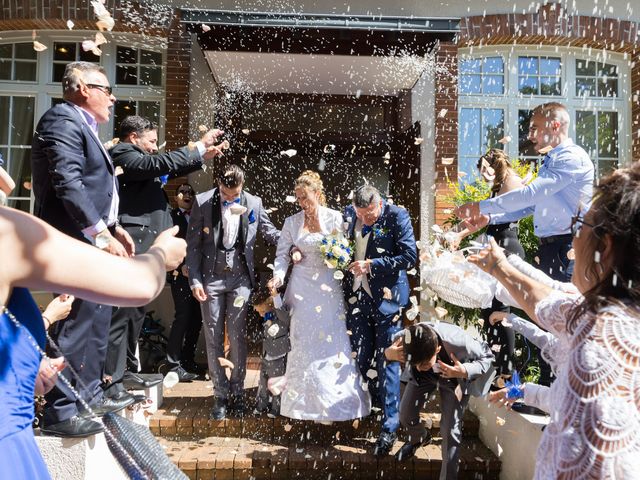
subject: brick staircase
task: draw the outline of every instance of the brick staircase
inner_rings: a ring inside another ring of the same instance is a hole
[[[437,479],[442,459],[440,447],[438,406],[436,402],[431,402],[422,416],[432,422],[433,443],[418,450],[415,458],[405,462],[397,462],[392,454],[380,460],[369,454],[379,431],[379,422],[374,415],[358,421],[338,422],[329,425],[292,420],[282,417],[272,419],[265,416],[255,417],[249,414],[243,418],[229,418],[219,421],[208,419],[212,406],[210,381],[197,381],[189,384],[179,384],[171,390],[165,390],[164,404],[150,419],[150,428],[165,448],[168,455],[190,479],[212,480],[267,479],[321,479],[325,480],[346,479]],[[464,435],[460,464],[460,479],[498,479],[500,471],[500,463],[493,453],[483,445],[477,437],[479,424],[477,417],[467,411],[464,420]],[[248,400],[255,397],[258,370],[249,369],[245,386]],[[397,451],[405,440],[401,435],[392,452]]]

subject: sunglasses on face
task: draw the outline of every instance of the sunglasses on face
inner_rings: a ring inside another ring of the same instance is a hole
[[[591,224],[584,221],[584,217],[579,213],[571,218],[571,223],[570,228],[572,236],[575,237],[578,235],[583,226],[587,226],[595,230],[596,226]]]
[[[98,89],[100,90],[108,96],[111,96],[113,89],[111,86],[108,86],[96,84],[86,84],[87,87],[92,88]]]

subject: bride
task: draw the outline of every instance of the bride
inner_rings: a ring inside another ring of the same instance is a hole
[[[324,236],[342,228],[343,220],[340,212],[326,208],[322,181],[316,172],[306,171],[295,181],[295,196],[302,211],[285,219],[276,254],[273,283],[276,287],[282,285],[289,263],[291,246],[297,247],[302,252],[302,260],[294,265],[285,295],[285,304],[289,307],[291,316],[290,337],[291,345],[286,368],[286,390],[282,393],[281,414],[290,418],[321,421],[340,421],[363,417],[369,414],[371,406],[369,392],[362,388],[363,382],[353,358],[345,321],[342,286],[334,277],[335,270],[327,268],[318,245]]]

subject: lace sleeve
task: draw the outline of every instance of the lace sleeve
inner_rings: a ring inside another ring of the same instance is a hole
[[[567,320],[570,310],[581,297],[576,294],[570,294],[554,290],[546,297],[535,305],[535,314],[539,324],[543,328],[551,332],[558,337],[564,337],[568,335],[566,328]]]

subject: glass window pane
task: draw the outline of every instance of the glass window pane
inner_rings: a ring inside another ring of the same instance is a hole
[[[160,53],[150,51],[146,50],[140,50],[140,64],[155,65],[162,66],[162,54]]]
[[[75,61],[76,57],[76,53],[77,43],[70,43],[54,42],[54,55],[53,59],[61,61],[71,62]]]
[[[460,61],[460,73],[481,73],[481,66],[482,64],[480,59],[465,59]]]
[[[598,92],[599,96],[606,97],[617,97],[618,87],[618,80],[615,78],[606,78],[606,77],[598,80]]]
[[[536,95],[539,93],[538,88],[538,77],[529,77],[519,76],[519,92],[526,95]]]
[[[31,145],[34,128],[34,113],[35,97],[13,97],[12,123],[11,126],[11,145]]]
[[[27,187],[31,181],[31,164],[30,160],[31,149],[29,148],[20,149],[12,147],[10,155],[11,160],[8,172],[14,180],[16,184],[16,188],[11,194],[11,196],[20,197],[29,197],[30,193],[25,187],[25,182],[27,182]]]
[[[12,61],[9,59],[0,59],[0,80],[11,80],[12,68]]]
[[[52,98],[51,99],[51,107],[55,106],[56,105],[64,102],[64,100],[62,98],[54,97]]]
[[[9,116],[10,106],[10,97],[6,96],[0,96],[0,145],[8,145],[9,141],[9,130],[10,120]],[[8,158],[4,155],[5,160]]]
[[[140,66],[140,85],[147,85],[162,86],[162,67],[158,66]]]
[[[482,93],[487,94],[504,94],[504,80],[502,75],[485,75],[483,79]]]
[[[618,163],[619,163],[617,159],[599,159],[597,163],[598,163],[597,168],[598,177],[602,177],[606,176],[611,173],[618,168]]]
[[[37,53],[33,47],[33,43],[16,43],[15,46],[15,58],[26,59],[30,59],[37,60]]]
[[[483,66],[483,73],[503,73],[504,69],[503,61],[502,57],[488,57],[484,59]]]
[[[618,75],[618,70],[617,66],[609,64],[598,64],[598,76],[605,77],[617,77]]]
[[[84,49],[80,48],[79,51],[79,60],[84,61],[95,63],[100,63],[100,56],[96,55],[91,51],[84,51]]]
[[[13,45],[11,44],[4,44],[0,45],[0,58],[4,58],[11,59],[12,57]]]
[[[617,112],[599,112],[598,117],[598,157],[618,157],[618,116]]]
[[[137,112],[136,107],[136,101],[121,101],[117,100],[114,109],[114,137],[119,137],[119,130],[120,124],[124,119],[126,117],[130,115],[136,115]]]
[[[26,62],[16,61],[14,65],[14,80],[21,81],[36,81],[37,62]]]
[[[580,59],[576,59],[576,75],[589,76],[595,76],[596,72],[596,62],[590,60]]]
[[[117,52],[116,56],[117,58],[116,62],[120,64],[133,64],[137,63],[137,49],[121,46],[117,46]]]
[[[481,75],[470,75],[466,74],[460,76],[460,92],[464,94],[478,94],[482,92],[481,87],[482,89],[481,80]]]
[[[538,156],[538,154],[533,147],[530,141],[528,140],[529,126],[532,110],[518,110],[518,152],[520,157],[531,157]]]
[[[589,111],[576,111],[576,143],[586,150],[590,156],[594,156],[597,152],[596,147],[596,113]]]
[[[538,57],[518,57],[518,73],[521,75],[538,75]]]
[[[576,77],[576,96],[596,96],[596,79],[594,78]]]
[[[561,82],[560,77],[550,77],[544,76],[540,78],[540,95],[561,95]]]
[[[541,57],[539,61],[540,74],[542,75],[557,76],[561,75],[561,61],[559,58],[545,57]]]
[[[137,66],[120,65],[116,65],[116,84],[121,85],[137,85]]]
[[[504,111],[501,109],[483,109],[482,113],[483,127],[483,141],[482,148],[480,153],[484,153],[487,149],[500,146],[498,140],[504,137]]]
[[[459,179],[460,183],[472,183],[477,180],[478,176],[477,163],[479,156],[475,156],[471,157],[459,157],[458,165]]]
[[[66,66],[66,64],[62,63],[54,63],[53,67],[52,76],[52,81],[58,83],[62,82],[63,77]]]
[[[477,155],[481,152],[480,129],[480,121],[481,109],[477,108],[462,108],[460,112],[459,143],[459,152],[460,156]]]
[[[150,120],[159,125],[160,115],[160,102],[151,102],[139,101],[137,107],[137,114]]]
[[[30,201],[29,199],[17,200],[13,198],[9,198],[6,205],[14,209],[23,211],[24,212],[29,213],[30,211]]]

